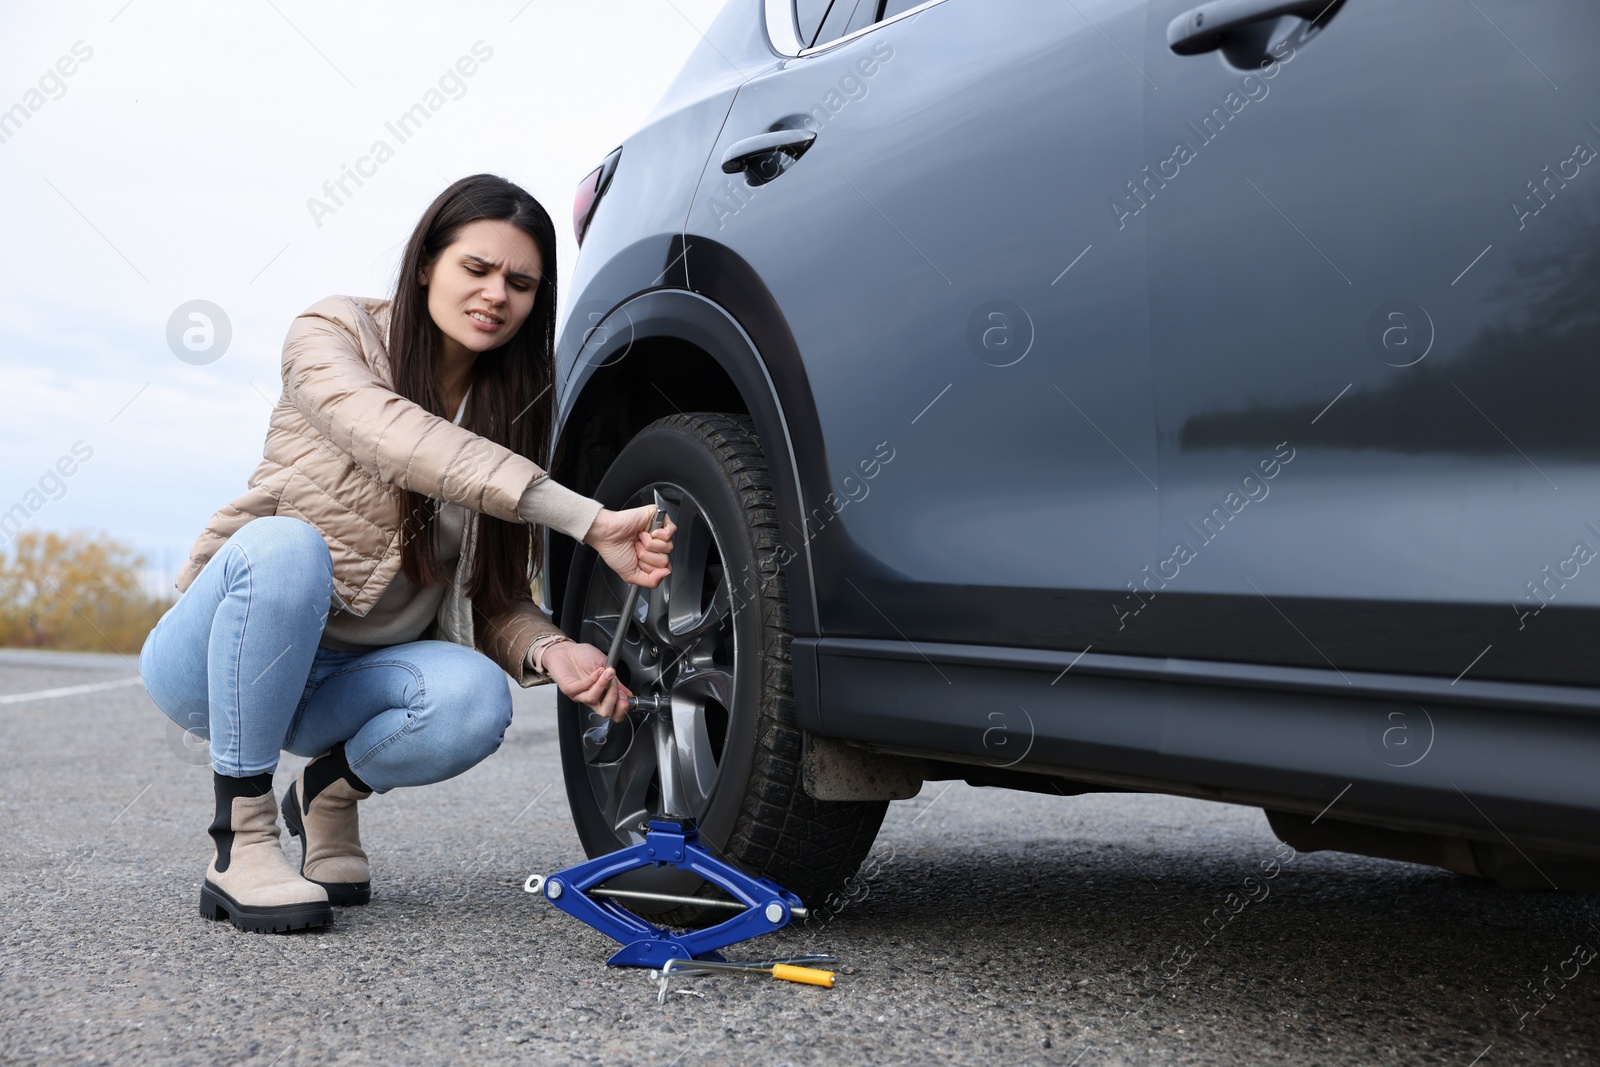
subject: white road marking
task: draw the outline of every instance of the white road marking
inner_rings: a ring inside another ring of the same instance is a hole
[[[141,676],[137,675],[108,682],[93,683],[15,694],[0,695],[0,705],[20,703],[32,700],[43,700],[96,692],[142,683]]]

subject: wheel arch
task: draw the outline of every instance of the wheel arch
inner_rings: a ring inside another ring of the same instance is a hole
[[[580,349],[558,406],[556,450],[551,472],[557,481],[579,492],[591,493],[625,443],[652,421],[673,413],[701,410],[745,414],[753,420],[771,473],[781,529],[788,531],[785,565],[794,635],[819,635],[811,546],[803,535],[805,473],[801,468],[806,461],[824,469],[814,407],[792,339],[781,320],[765,323],[769,333],[775,328],[787,344],[787,391],[775,380],[770,360],[736,317],[707,295],[680,289],[656,289],[622,302],[596,324]],[[564,599],[566,576],[575,545],[569,538],[547,532],[548,602],[557,613]],[[796,670],[796,700],[802,704],[816,692]],[[793,410],[798,405],[808,417],[797,427]]]

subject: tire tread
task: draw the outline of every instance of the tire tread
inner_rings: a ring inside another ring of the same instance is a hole
[[[819,903],[855,873],[871,849],[888,806],[887,801],[835,802],[814,800],[805,792],[802,779],[803,734],[797,724],[792,693],[792,633],[786,577],[781,566],[751,601],[762,609],[762,683],[755,734],[757,747],[740,813],[723,855],[745,870],[773,880],[811,903]],[[772,481],[753,421],[748,416],[713,412],[692,412],[666,417],[655,424],[698,437],[716,453],[743,508],[758,562],[773,558],[782,544]],[[678,921],[726,918],[726,913],[693,916],[694,908],[666,916]]]

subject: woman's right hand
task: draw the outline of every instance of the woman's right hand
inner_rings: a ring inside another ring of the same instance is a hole
[[[595,549],[603,561],[627,583],[654,590],[670,573],[670,553],[673,547],[672,536],[676,528],[670,517],[664,517],[662,526],[652,532],[649,528],[656,510],[653,503],[619,512],[602,508],[593,522],[584,542]]]

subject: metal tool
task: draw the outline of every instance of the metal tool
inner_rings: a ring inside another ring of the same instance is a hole
[[[658,1004],[664,1004],[672,975],[697,976],[720,973],[766,974],[776,979],[831,988],[834,984],[835,972],[802,965],[806,963],[837,962],[834,957],[818,954],[779,960],[713,963],[675,959],[666,961],[659,970],[650,971],[658,987]]]
[[[644,891],[620,890],[602,887],[590,890],[591,895],[600,896],[615,900],[703,907],[736,911],[746,911],[746,905],[737,902]],[[807,918],[808,912],[804,907],[792,907],[789,912],[793,918],[803,920]]]
[[[838,956],[826,953],[803,953],[798,955],[755,961],[729,961],[724,964],[718,964],[718,968],[734,968],[742,970],[769,970],[776,965],[787,965],[810,968],[830,968],[838,964]],[[673,963],[670,969],[670,974],[686,977],[702,977],[714,973],[705,961],[681,960]],[[663,970],[669,969],[663,964]]]
[[[628,626],[633,617],[642,586],[630,584],[625,597],[607,656],[606,666],[613,669],[617,664]],[[584,730],[583,737],[584,744],[595,749],[603,748],[608,742],[613,721],[609,719],[602,723]],[[630,715],[637,711],[652,712],[659,710],[656,697],[635,695],[628,698],[628,711]],[[665,503],[658,489],[653,494],[656,510],[649,527],[652,532],[660,528],[667,516]],[[609,765],[620,760],[632,743],[632,731],[630,727],[627,742],[615,759],[589,761],[594,765]]]
[[[800,899],[769,880],[750,876],[716,857],[698,843],[698,831],[692,819],[658,816],[649,821],[645,841],[546,876],[531,876],[523,886],[624,946],[607,961],[612,966],[658,967],[675,958],[700,963],[726,963],[717,950],[774,931],[807,914]],[[631,870],[667,866],[694,873],[734,899],[722,901],[605,888],[603,883]],[[620,901],[629,899],[674,904],[685,903],[736,910],[740,913],[705,929],[677,932],[655,926],[624,908]]]

